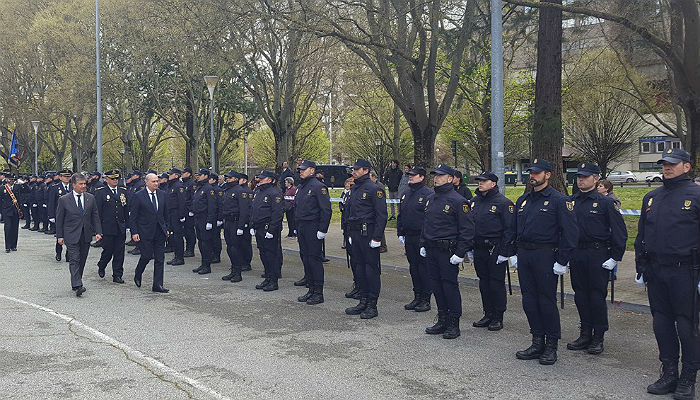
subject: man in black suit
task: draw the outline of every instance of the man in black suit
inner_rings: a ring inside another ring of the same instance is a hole
[[[76,293],[79,298],[86,290],[83,286],[82,277],[93,234],[100,241],[102,237],[102,230],[94,195],[86,193],[87,179],[82,173],[76,173],[71,176],[72,191],[59,198],[55,218],[57,243],[62,246],[66,243],[67,249],[67,257],[69,261],[72,288]]]
[[[140,258],[136,268],[134,280],[137,287],[141,287],[142,274],[150,260],[154,259],[154,275],[152,291],[166,294],[169,290],[163,287],[164,261],[164,254],[165,244],[168,233],[167,220],[168,216],[167,211],[166,196],[164,192],[158,189],[158,175],[149,172],[145,179],[146,188],[135,193],[129,200],[131,213],[129,219],[132,238],[137,244],[140,250]]]
[[[109,170],[104,173],[107,185],[103,185],[96,189],[94,193],[103,230],[102,249],[101,257],[98,263],[98,273],[100,277],[104,277],[107,264],[112,260],[113,282],[123,284],[123,266],[125,249],[126,227],[129,217],[126,187],[119,186],[119,181],[121,177],[119,170]]]

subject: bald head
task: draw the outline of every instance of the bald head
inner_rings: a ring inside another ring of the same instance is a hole
[[[159,183],[159,179],[157,175],[152,173],[150,173],[146,175],[145,179],[145,183],[148,189],[152,192],[158,189]]]

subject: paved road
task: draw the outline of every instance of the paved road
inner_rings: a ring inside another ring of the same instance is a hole
[[[185,266],[167,267],[165,283],[172,293],[163,295],[150,292],[150,266],[140,290],[131,281],[137,258],[127,254],[125,286],[98,277],[95,266],[99,252],[92,248],[85,278],[86,294],[76,299],[70,289],[67,263],[53,261],[53,237],[21,230],[19,252],[0,255],[0,316],[0,398],[208,399],[213,398],[270,399],[276,398],[399,399],[469,398],[572,399],[608,399],[653,398],[645,394],[645,386],[656,378],[658,365],[649,315],[611,309],[611,331],[606,340],[606,352],[597,357],[560,349],[560,361],[552,367],[516,360],[513,354],[530,341],[518,294],[509,298],[504,331],[493,333],[472,328],[470,322],[480,317],[478,290],[474,286],[462,285],[465,314],[461,338],[450,341],[425,335],[422,330],[432,322],[436,312],[420,313],[403,311],[402,305],[409,299],[410,279],[402,271],[388,270],[383,275],[378,318],[367,322],[344,314],[343,309],[352,304],[342,296],[352,278],[342,262],[327,263],[326,303],[312,307],[294,301],[301,291],[290,284],[303,273],[297,254],[286,254],[280,291],[267,293],[254,290],[262,267],[256,258],[252,272],[244,273],[244,282],[236,284],[219,280],[226,266],[219,263],[214,273],[203,278],[190,272],[196,260]],[[578,330],[574,306],[570,302],[562,314],[564,341],[575,339]]]

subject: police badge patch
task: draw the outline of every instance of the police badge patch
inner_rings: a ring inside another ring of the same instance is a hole
[[[321,193],[324,195],[327,195],[328,193],[327,189],[326,187],[322,187],[321,189]]]
[[[275,201],[278,203],[282,202],[281,201],[281,197],[276,197]]]
[[[181,187],[180,189],[180,193],[183,193],[184,192],[184,188]]]
[[[573,211],[574,207],[574,202],[568,201],[567,200],[566,205],[568,211]]]
[[[509,205],[508,209],[509,213],[513,214],[514,212],[514,205]]]
[[[377,193],[377,197],[379,198],[383,198],[384,196],[384,192],[382,190],[378,190]]]
[[[469,212],[469,205],[467,204],[463,204],[463,211],[465,214]]]
[[[120,193],[120,199],[123,206],[126,206],[127,202],[126,196],[122,193],[121,195]]]

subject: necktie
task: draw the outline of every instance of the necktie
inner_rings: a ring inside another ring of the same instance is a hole
[[[113,192],[116,199],[117,196],[117,189],[113,189]]]
[[[78,207],[82,213],[84,210],[81,200],[81,196],[79,193],[78,198]]]
[[[155,211],[157,212],[158,210],[157,203],[155,195],[155,193],[151,193],[151,200]]]

